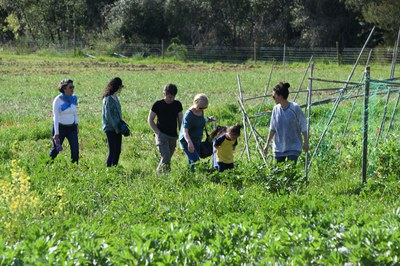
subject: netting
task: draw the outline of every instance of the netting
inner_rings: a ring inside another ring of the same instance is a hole
[[[333,172],[329,176],[340,174],[340,167],[344,165],[356,168],[355,172],[360,172],[362,162],[363,146],[366,141],[368,145],[368,160],[370,164],[367,169],[370,175],[377,169],[372,165],[377,159],[377,150],[389,140],[398,136],[399,132],[399,120],[397,112],[400,95],[399,90],[400,84],[393,79],[383,80],[376,80],[370,79],[369,74],[363,76],[359,82],[348,82],[337,86],[338,81],[309,78],[308,88],[300,88],[305,85],[300,84],[296,90],[291,92],[289,100],[294,101],[302,107],[305,114],[309,121],[309,134],[310,150],[308,154],[308,163],[302,155],[299,162],[309,166],[310,171],[318,175],[326,175],[329,171]],[[246,146],[240,155],[246,155],[248,160],[262,157],[266,165],[272,163],[273,157],[262,155],[262,148],[265,144],[268,133],[270,119],[273,102],[269,100],[270,94],[266,91],[264,95],[248,98],[241,95],[239,101],[243,115],[243,123],[246,124],[245,133]],[[311,90],[311,101],[308,101],[308,97]],[[327,169],[326,165],[330,165],[333,169]],[[251,100],[253,104],[246,104]],[[367,97],[365,91],[369,91]],[[258,105],[253,103],[258,101]]]

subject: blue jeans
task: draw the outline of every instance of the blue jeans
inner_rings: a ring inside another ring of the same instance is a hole
[[[67,138],[70,146],[71,154],[71,161],[74,163],[78,163],[79,157],[79,152],[78,133],[77,124],[67,125],[65,125],[59,124],[59,134],[60,144],[62,145],[65,139],[66,138]],[[53,144],[53,146],[50,152],[50,158],[55,159],[60,151],[57,150],[57,146],[54,140],[52,140]],[[52,130],[53,137],[55,132],[54,128],[54,124]]]
[[[299,156],[295,155],[288,155],[290,156],[275,157],[275,158],[277,162],[277,163],[281,163],[287,161],[285,160],[293,161],[296,165]]]
[[[114,166],[118,165],[119,160],[121,151],[122,141],[122,135],[118,134],[114,131],[106,131],[107,140],[108,144],[108,157],[106,163],[107,167]]]
[[[200,160],[199,154],[198,152],[200,149],[200,143],[194,143],[195,149],[195,150],[193,153],[189,152],[187,143],[185,142],[181,142],[183,149],[184,153],[185,153],[188,159],[188,163],[190,164],[191,171],[194,172],[194,163]]]

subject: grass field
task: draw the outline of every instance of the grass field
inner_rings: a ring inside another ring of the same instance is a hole
[[[120,265],[207,265],[312,264],[382,265],[399,264],[400,248],[399,165],[400,159],[398,114],[386,141],[374,142],[385,103],[384,96],[371,97],[368,178],[366,186],[361,184],[362,124],[362,99],[358,104],[347,134],[341,135],[352,103],[348,100],[340,106],[323,142],[311,164],[307,186],[304,170],[304,153],[296,165],[276,166],[270,154],[265,165],[255,149],[254,141],[250,141],[252,162],[243,154],[244,136],[239,139],[234,171],[221,174],[212,171],[208,160],[204,160],[193,175],[188,169],[186,157],[178,147],[174,156],[171,174],[159,176],[154,173],[159,159],[152,132],[146,121],[152,103],[162,97],[162,86],[174,82],[179,90],[177,97],[187,110],[195,94],[205,92],[211,101],[205,115],[214,115],[223,126],[242,122],[242,115],[237,101],[239,93],[237,75],[240,75],[244,98],[263,95],[272,65],[183,63],[171,61],[132,61],[128,59],[101,58],[97,59],[3,55],[0,59],[0,255],[0,265],[47,264]],[[68,144],[53,163],[47,164],[51,144],[52,100],[58,93],[57,84],[63,78],[73,78],[79,102],[79,121],[80,165],[70,164]],[[105,135],[101,129],[101,96],[108,81],[115,76],[121,77],[125,86],[120,98],[124,115],[134,135],[124,138],[119,168],[106,169],[107,145]],[[292,91],[297,89],[306,69],[307,64],[290,64],[284,69],[279,65],[274,66],[270,87],[283,79],[290,82]],[[312,107],[311,150],[315,147],[332,111],[332,104]],[[346,80],[353,67],[316,64],[314,75],[324,79]],[[249,114],[272,109],[274,103],[268,98],[245,102]],[[372,65],[371,76],[376,79],[389,78],[390,66]],[[269,117],[265,115],[254,123],[265,138],[268,133]],[[360,82],[364,69],[359,65],[352,80]],[[330,93],[315,94],[315,100],[333,97]],[[394,95],[389,102],[389,114],[394,105]],[[304,103],[306,95],[302,94],[297,102]],[[314,87],[333,86],[315,82]],[[308,87],[306,78],[303,88]]]

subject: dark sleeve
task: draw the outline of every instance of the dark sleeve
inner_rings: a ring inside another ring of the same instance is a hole
[[[216,146],[220,146],[225,139],[225,135],[223,135],[219,137],[215,140],[215,144],[214,145]]]
[[[181,102],[179,101],[177,101],[177,110],[178,114],[180,112],[182,112],[183,108]]]
[[[156,101],[153,105],[151,109],[151,111],[152,111],[157,114],[159,110],[157,109],[159,109],[158,106],[159,108],[158,101]]]

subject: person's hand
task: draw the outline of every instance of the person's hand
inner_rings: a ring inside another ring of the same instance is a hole
[[[214,116],[210,116],[206,118],[206,122],[216,122],[216,118]]]
[[[194,153],[195,149],[193,144],[194,143],[190,142],[188,144],[188,150],[190,153]]]
[[[59,140],[59,135],[55,135],[54,134],[53,139],[56,143],[59,143],[60,139]]]

